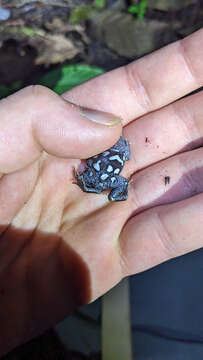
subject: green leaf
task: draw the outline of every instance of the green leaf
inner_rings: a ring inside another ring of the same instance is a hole
[[[62,67],[59,68],[54,70],[52,70],[48,72],[44,75],[42,77],[39,82],[40,85],[43,85],[51,89],[54,89],[59,80],[61,79],[62,75]]]
[[[53,90],[59,94],[61,94],[66,91],[96,76],[103,74],[104,70],[100,68],[92,66],[79,64],[80,65],[66,65],[54,70],[51,70],[40,79],[39,84],[43,85]],[[9,95],[22,88],[22,82],[18,81],[13,84],[9,87],[4,85],[0,85],[0,99],[1,99]]]
[[[137,14],[137,16],[139,19],[143,19],[146,11],[147,5],[147,1],[145,0],[141,0],[140,2],[136,4],[132,4],[132,5],[128,7],[128,12],[132,13],[133,14]]]
[[[9,87],[4,85],[0,85],[0,99],[1,99],[10,95],[16,91],[17,91],[22,87],[22,83],[21,81],[17,81],[14,83]]]
[[[0,85],[0,99],[2,99],[4,97],[8,96],[10,93],[10,89],[7,87],[3,85]]]
[[[61,67],[63,68],[57,70],[51,71],[47,74],[41,79],[40,84],[44,85],[51,88],[52,89],[59,94],[61,94],[66,91],[96,76],[100,75],[105,72],[104,71],[103,69],[96,67],[85,65],[69,65],[65,66]],[[56,80],[56,77],[58,77],[58,80]]]
[[[137,14],[139,11],[139,6],[137,5],[132,5],[128,7],[128,11],[133,14]]]
[[[143,0],[142,0],[140,4],[140,10],[138,14],[138,18],[142,19],[144,16],[146,11],[147,5],[147,1]]]

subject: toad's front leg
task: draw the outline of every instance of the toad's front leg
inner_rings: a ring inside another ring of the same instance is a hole
[[[108,197],[110,201],[122,201],[127,199],[128,197],[128,180],[120,176],[117,176],[116,179],[115,184]]]

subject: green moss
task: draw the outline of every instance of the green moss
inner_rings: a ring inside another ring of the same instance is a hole
[[[38,29],[34,29],[27,27],[23,27],[21,28],[23,33],[28,36],[32,37],[37,35],[40,36],[44,36],[45,34],[43,30]]]
[[[31,36],[31,37],[35,35],[35,33],[33,29],[28,27],[22,27],[22,31],[25,35],[30,36]]]
[[[77,24],[90,18],[91,14],[93,9],[92,6],[88,5],[86,6],[79,6],[73,9],[70,16],[69,20],[71,24]]]
[[[29,27],[19,26],[11,26],[6,29],[7,33],[12,34],[19,34],[17,35],[23,34],[30,37],[39,36],[44,36],[45,34],[45,32],[43,30],[39,29],[34,29]]]
[[[105,7],[106,1],[104,0],[94,0],[93,4],[93,8],[94,7],[98,9],[101,9]]]

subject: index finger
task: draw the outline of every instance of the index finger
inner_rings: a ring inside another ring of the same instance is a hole
[[[203,82],[203,29],[187,37],[165,47],[130,64],[107,73],[75,88],[62,95],[73,103],[117,114],[124,119],[124,125],[136,118],[170,103],[183,96],[202,86]]]

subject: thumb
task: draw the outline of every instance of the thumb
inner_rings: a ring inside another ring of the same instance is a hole
[[[9,173],[20,169],[35,161],[40,155],[43,150],[50,154],[65,158],[87,158],[95,154],[103,151],[113,145],[118,139],[121,133],[121,119],[111,114],[88,109],[81,108],[68,102],[48,88],[37,85],[25,88],[12,95],[7,98],[0,101],[0,173]]]

